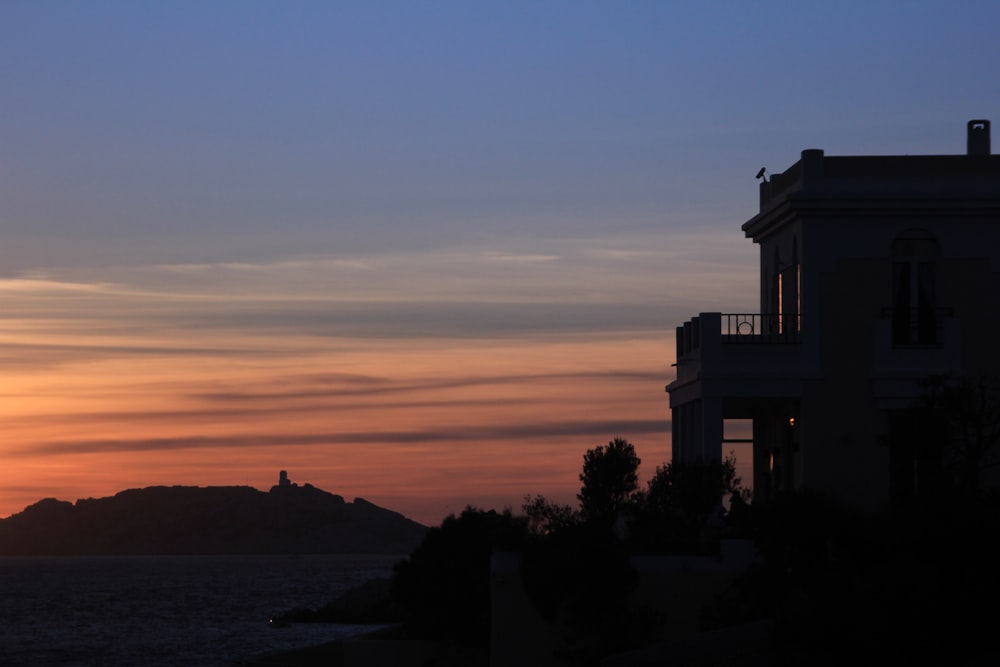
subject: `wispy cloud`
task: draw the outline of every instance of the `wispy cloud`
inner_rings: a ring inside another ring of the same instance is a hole
[[[463,376],[436,380],[424,379],[415,382],[393,381],[384,378],[351,376],[345,383],[343,376],[309,376],[290,382],[296,389],[292,390],[242,391],[198,394],[196,398],[226,401],[243,400],[303,398],[320,396],[329,397],[382,395],[400,393],[423,393],[431,390],[450,389],[462,389],[476,387],[526,384],[536,386],[549,382],[561,383],[590,381],[599,383],[613,381],[642,382],[659,382],[663,377],[662,372],[652,371],[588,371],[551,373]]]
[[[212,437],[198,436],[170,438],[124,439],[95,439],[37,443],[31,446],[9,451],[7,455],[28,456],[120,452],[132,452],[221,448],[271,448],[287,446],[372,445],[401,445],[427,443],[460,442],[471,444],[512,440],[521,442],[568,436],[585,436],[592,437],[596,434],[629,434],[633,436],[666,432],[670,423],[659,420],[617,420],[613,421],[587,420],[580,421],[543,422],[523,425],[495,424],[473,427],[444,427],[419,430],[369,430],[354,432],[333,432],[298,434],[268,434]]]
[[[124,290],[110,283],[101,283],[73,282],[65,280],[60,280],[51,275],[29,274],[14,278],[0,279],[0,292],[5,292],[15,295],[31,295],[37,297],[46,296],[58,296],[65,293],[82,295],[122,293]]]
[[[497,253],[493,254],[487,254],[486,259],[492,262],[523,263],[550,262],[561,260],[560,256],[552,254],[522,254]]]
[[[318,485],[349,469],[359,492],[427,494],[426,484],[443,484],[440,475],[500,474],[509,467],[520,480],[565,478],[573,486],[581,452],[617,434],[668,445],[670,420],[662,385],[669,381],[672,327],[693,314],[691,294],[753,295],[737,260],[722,248],[700,264],[697,249],[714,241],[710,233],[680,238],[538,240],[529,244],[489,242],[461,247],[341,256],[334,254],[239,261],[85,267],[49,267],[0,280],[0,360],[5,368],[2,459],[11,471],[33,465],[39,477],[80,488],[95,465],[145,484],[153,459],[161,473],[199,481],[179,462],[197,457],[202,473],[228,480],[234,465],[250,469],[307,466]],[[500,478],[469,487],[457,485],[449,493],[484,493],[518,485]],[[332,446],[337,463],[327,461]]]
[[[322,336],[427,337],[522,336],[540,333],[576,333],[664,329],[692,314],[685,309],[712,293],[747,308],[754,295],[746,280],[747,247],[740,258],[712,234],[693,234],[676,238],[648,239],[630,246],[619,240],[586,240],[540,243],[538,249],[483,247],[349,257],[327,256],[302,257],[263,262],[49,269],[0,281],[5,307],[0,320],[29,322],[41,333],[47,320],[58,317],[60,328],[133,331],[138,328],[240,331],[245,335],[290,332]]]

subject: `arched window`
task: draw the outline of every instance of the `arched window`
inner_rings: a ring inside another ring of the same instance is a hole
[[[929,232],[919,229],[907,229],[892,241],[892,296],[893,342],[898,345],[929,345],[939,343],[937,310],[936,263],[941,253],[939,243]]]

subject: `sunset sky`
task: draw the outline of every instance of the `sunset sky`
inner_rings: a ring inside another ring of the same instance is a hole
[[[1000,4],[989,2],[95,2],[3,1],[0,5],[0,518],[47,496],[73,501],[151,484],[270,486],[285,468],[293,481],[368,500],[431,524],[464,506],[517,507],[528,493],[573,503],[584,451],[622,435],[637,446],[644,479],[671,456],[666,385],[672,377],[673,327],[701,311],[756,312],[756,249],[738,229],[757,210],[757,170],[783,171],[808,147],[836,154],[963,153],[967,119],[1000,117]]]

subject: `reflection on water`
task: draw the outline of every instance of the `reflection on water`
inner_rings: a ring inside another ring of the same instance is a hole
[[[342,591],[370,579],[388,576],[398,556],[170,556],[47,558],[0,558],[0,665],[231,665],[254,655],[326,642],[362,631],[364,627],[317,624],[275,629],[268,626],[268,617],[296,607],[320,607]]]

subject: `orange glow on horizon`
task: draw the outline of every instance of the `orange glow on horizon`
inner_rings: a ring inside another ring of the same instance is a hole
[[[47,496],[72,501],[150,485],[248,485],[268,490],[284,468],[294,479],[349,498],[358,496],[430,524],[468,505],[518,508],[527,493],[575,504],[583,453],[620,435],[633,443],[643,461],[643,478],[669,459],[669,407],[663,388],[672,378],[673,326],[696,312],[692,304],[719,294],[746,303],[753,289],[739,260],[744,246],[714,232],[646,239],[596,239],[533,245],[530,254],[500,246],[396,254],[304,257],[247,264],[114,266],[53,269],[0,280],[4,310],[0,315],[0,516],[8,516]],[[706,261],[691,259],[706,246],[714,249]]]
[[[248,485],[267,490],[285,468],[294,480],[351,498],[359,496],[430,524],[467,505],[518,507],[524,495],[540,493],[560,502],[574,502],[583,452],[620,434],[630,439],[648,462],[648,471],[668,458],[668,412],[662,390],[666,378],[665,342],[646,338],[560,340],[298,341],[282,339],[282,349],[232,360],[185,355],[134,354],[131,358],[81,359],[58,363],[58,371],[13,373],[4,378],[3,429],[0,516],[7,516],[46,496],[69,500],[110,495],[123,489],[155,485]]]

